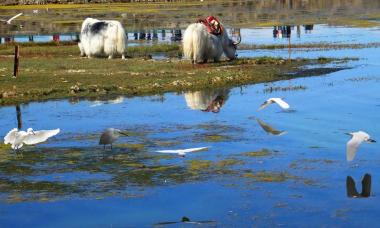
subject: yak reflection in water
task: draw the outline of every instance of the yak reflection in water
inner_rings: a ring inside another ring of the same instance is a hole
[[[368,174],[365,174],[362,180],[362,190],[360,194],[358,192],[356,188],[355,182],[353,178],[351,176],[347,176],[346,181],[346,183],[347,197],[356,198],[365,198],[370,196],[371,194],[371,175],[367,173]]]
[[[228,89],[217,89],[215,90],[198,91],[194,92],[188,92],[184,94],[185,99],[188,107],[194,110],[200,110],[205,112],[209,112],[218,113],[223,105],[224,105],[228,97],[230,90]]]
[[[101,99],[92,101],[92,105],[91,103],[90,107],[95,107],[100,106],[106,104],[119,104],[123,102],[124,101],[124,97],[123,96],[120,96],[116,97],[112,99],[107,99],[103,100]]]

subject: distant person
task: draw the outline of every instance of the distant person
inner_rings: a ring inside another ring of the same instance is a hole
[[[156,40],[158,39],[158,35],[157,30],[153,30],[153,39]]]
[[[313,24],[309,24],[311,25],[304,25],[305,31],[305,33],[311,33],[311,32],[313,29]]]
[[[273,38],[277,38],[278,37],[278,33],[277,26],[274,26],[273,29]]]
[[[164,40],[165,40],[166,36],[166,30],[162,30],[161,33],[161,39]]]

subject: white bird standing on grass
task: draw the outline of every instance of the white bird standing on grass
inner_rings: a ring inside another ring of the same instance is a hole
[[[46,141],[49,138],[56,135],[60,132],[60,129],[35,131],[31,128],[28,128],[26,132],[24,131],[20,131],[16,128],[13,128],[4,138],[4,144],[11,144],[12,149],[18,150],[19,149],[24,145],[22,144],[32,145]]]
[[[128,136],[128,134],[118,129],[112,128],[108,128],[101,134],[99,142],[99,145],[104,145],[104,150],[106,146],[106,145],[110,144],[112,150],[112,143],[114,142],[122,135]]]
[[[209,149],[207,148],[209,147],[199,147],[197,148],[182,149],[174,150],[164,150],[154,151],[160,153],[179,154],[177,155],[182,156],[184,157],[186,154],[187,153],[200,151]]]
[[[366,132],[360,131],[356,132],[348,133],[345,134],[350,135],[353,137],[347,142],[346,149],[346,157],[347,161],[352,161],[354,158],[357,152],[357,150],[360,144],[364,141],[370,143],[376,142],[375,140],[371,139],[369,135]]]
[[[0,20],[2,22],[5,24],[6,24],[10,25],[12,21],[13,20],[18,17],[22,15],[24,13],[20,13],[7,20],[1,19]]]
[[[269,99],[264,102],[264,103],[260,105],[259,110],[261,110],[274,103],[278,104],[282,109],[286,109],[285,110],[290,108],[289,104],[285,102],[282,98],[269,98]]]

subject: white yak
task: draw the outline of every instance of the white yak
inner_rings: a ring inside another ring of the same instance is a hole
[[[81,54],[81,56],[94,57],[106,56],[110,59],[117,55],[121,55],[122,59],[125,59],[125,55],[127,38],[123,27],[120,22],[113,20],[100,20],[92,18],[87,18],[83,21],[82,25],[80,37],[80,41],[78,44]]]
[[[231,39],[229,37],[226,31],[223,29],[220,35],[215,35],[208,32],[207,26],[202,23],[193,23],[188,26],[184,33],[183,40],[183,50],[185,58],[192,60],[192,63],[205,63],[211,59],[215,62],[219,61],[222,54],[224,53],[227,58],[231,59],[235,59],[237,55],[236,54],[237,45],[240,43],[241,38],[239,36],[239,41],[235,42]]]

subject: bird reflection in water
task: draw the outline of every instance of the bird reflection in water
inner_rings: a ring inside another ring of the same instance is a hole
[[[367,173],[366,173],[363,178],[362,181],[362,190],[360,194],[358,192],[356,188],[355,182],[353,178],[351,176],[347,176],[346,181],[346,183],[347,197],[354,198],[366,198],[370,196],[371,194],[371,175]]]
[[[203,225],[207,224],[209,226],[216,226],[217,222],[215,221],[210,220],[208,221],[191,221],[188,217],[184,216],[185,217],[182,217],[181,221],[175,221],[163,222],[157,223],[152,226],[157,227],[162,227],[164,226],[178,224],[176,225],[183,223],[181,224],[186,224],[199,225]]]
[[[256,120],[262,129],[266,132],[271,135],[274,135],[278,136],[283,135],[287,133],[286,131],[280,131],[275,129],[271,126],[267,124],[261,120],[257,118],[256,119]]]

